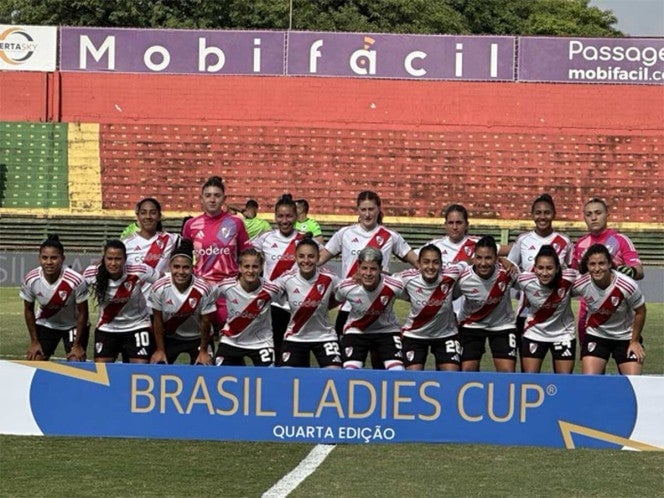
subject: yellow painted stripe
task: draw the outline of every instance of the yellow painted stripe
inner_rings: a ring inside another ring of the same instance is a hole
[[[60,217],[67,216],[73,218],[81,216],[90,217],[97,217],[101,219],[135,218],[135,213],[131,210],[116,210],[86,209],[82,211],[74,212],[69,210],[56,208],[48,209],[0,208],[0,216],[7,215],[30,215],[38,217]],[[515,230],[529,230],[533,228],[533,221],[529,219],[506,220],[471,218],[471,232],[476,233],[479,228],[497,228]],[[383,221],[388,225],[411,225],[439,226],[443,231],[443,222],[441,218],[405,217],[385,217]],[[631,231],[664,231],[664,223],[626,222],[611,220],[609,225],[612,229]],[[312,215],[319,223],[352,224],[357,222],[357,215],[317,215]],[[554,228],[563,232],[568,229],[587,230],[584,221],[572,222],[562,221],[554,221]],[[188,215],[197,215],[201,211],[164,211],[164,217],[168,219],[179,219]],[[268,215],[260,215],[260,217],[273,224],[274,219]]]
[[[92,123],[69,123],[68,134],[69,176],[70,214],[78,213],[83,214],[94,214],[101,213],[102,203],[101,166],[99,146],[99,125]]]

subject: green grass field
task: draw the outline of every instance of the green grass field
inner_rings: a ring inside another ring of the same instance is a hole
[[[354,497],[397,496],[429,496],[445,494],[451,496],[664,496],[664,453],[593,450],[561,450],[540,448],[439,444],[373,445],[338,445],[319,468],[290,495],[295,497],[324,496]],[[295,467],[314,446],[308,444],[84,438],[0,436],[0,496],[129,496],[260,496]],[[0,288],[0,360],[23,359],[28,342],[17,288]],[[648,304],[648,320],[644,333],[647,355],[644,373],[660,375],[664,373],[664,304]],[[489,360],[482,369],[492,370]],[[399,306],[398,313],[405,313],[405,307]]]

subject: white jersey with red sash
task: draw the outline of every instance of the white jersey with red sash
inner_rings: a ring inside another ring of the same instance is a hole
[[[517,279],[497,264],[490,279],[483,279],[475,273],[473,266],[467,267],[463,272],[458,282],[455,295],[463,295],[465,299],[459,314],[459,323],[468,328],[479,328],[491,331],[497,331],[515,328],[514,315],[511,300],[510,289]]]
[[[243,289],[238,279],[230,278],[222,281],[217,288],[219,295],[226,298],[228,313],[228,318],[222,330],[221,342],[240,348],[253,349],[259,349],[273,346],[272,327],[270,309],[270,304],[279,294],[278,288],[273,284],[261,278],[261,285],[254,291],[248,292]]]
[[[318,269],[309,281],[300,274],[299,269],[293,269],[280,277],[275,283],[280,291],[286,294],[291,313],[290,319],[284,336],[285,340],[300,342],[312,342],[335,341],[337,337],[335,330],[329,323],[328,318],[329,303],[339,282],[339,278],[331,272],[325,269]]]
[[[187,340],[195,339],[200,337],[200,315],[214,314],[216,310],[216,295],[211,286],[201,279],[192,275],[192,281],[190,285],[184,292],[180,292],[172,281],[170,273],[159,279],[152,287],[148,303],[151,308],[162,313],[165,334]]]
[[[353,279],[346,279],[340,282],[336,291],[336,297],[338,301],[346,301],[350,306],[350,311],[348,319],[344,327],[344,334],[375,333],[385,333],[392,334],[400,331],[400,327],[393,309],[395,298],[403,296],[403,286],[400,281],[388,276],[382,276],[379,284],[376,289],[369,291],[360,284],[355,283]]]
[[[462,262],[466,262],[470,263],[475,251],[475,246],[480,237],[468,235],[458,242],[453,242],[446,236],[438,239],[434,239],[427,243],[434,245],[440,249],[441,253],[441,261],[444,268],[448,266]]]
[[[46,282],[41,267],[32,270],[26,274],[19,292],[20,298],[29,303],[38,303],[38,309],[35,315],[37,324],[46,327],[57,330],[69,330],[75,327],[77,319],[77,304],[84,302],[88,299],[88,288],[82,276],[71,268],[64,268],[56,281],[52,284]]]
[[[566,236],[555,231],[543,238],[534,231],[530,231],[519,235],[513,245],[508,256],[509,260],[519,267],[520,271],[525,271],[532,272],[534,268],[535,257],[543,245],[551,245],[558,255],[561,265],[565,268],[571,264],[573,252],[573,245],[570,239]],[[517,316],[526,316],[528,312],[527,307],[527,303],[522,294],[517,309]]]
[[[146,302],[142,289],[142,285],[154,283],[158,279],[159,275],[156,270],[148,266],[140,264],[141,265],[126,265],[122,276],[116,280],[109,279],[104,301],[100,305],[100,316],[96,328],[102,331],[112,333],[124,333],[147,328],[151,325]],[[91,288],[96,284],[98,265],[90,265],[84,272],[84,278]]]
[[[575,320],[571,306],[571,289],[578,276],[578,271],[570,269],[564,269],[557,287],[553,289],[541,284],[534,273],[525,272],[518,276],[518,285],[530,304],[529,310],[524,327],[524,337],[535,341],[546,342],[560,342],[573,340],[575,336]]]
[[[169,257],[177,243],[179,236],[165,232],[157,232],[154,236],[149,239],[144,238],[136,232],[123,240],[127,251],[127,264],[144,264],[153,268],[162,274],[168,271]]]
[[[634,317],[634,309],[642,306],[645,302],[644,297],[634,280],[627,276],[612,269],[612,281],[606,289],[602,289],[594,284],[589,274],[585,274],[577,280],[572,289],[573,295],[583,297],[588,307],[588,313],[586,334],[616,340],[631,340]]]
[[[394,276],[404,284],[404,298],[411,302],[410,311],[402,328],[402,336],[420,339],[440,339],[458,334],[456,319],[452,305],[454,286],[461,274],[461,270],[457,265],[447,267],[435,282],[429,283],[425,281],[419,270],[415,269],[406,270]]]

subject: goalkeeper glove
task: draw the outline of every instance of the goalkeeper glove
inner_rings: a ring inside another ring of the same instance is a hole
[[[620,272],[630,277],[630,278],[634,278],[636,274],[636,270],[632,267],[625,265],[621,265],[616,269]]]

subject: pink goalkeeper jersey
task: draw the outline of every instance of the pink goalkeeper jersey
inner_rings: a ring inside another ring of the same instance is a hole
[[[638,254],[631,240],[627,237],[612,229],[607,229],[597,236],[589,233],[579,238],[574,247],[572,262],[572,268],[578,269],[582,258],[589,247],[597,243],[605,245],[611,255],[613,262],[616,266],[624,265],[633,266],[641,264]]]
[[[210,216],[204,213],[187,221],[182,232],[182,236],[193,241],[195,256],[196,260],[194,270],[195,275],[204,279],[208,282],[217,283],[226,278],[236,276],[238,271],[237,259],[240,252],[252,246],[242,220],[238,217],[223,212],[215,216]]]

